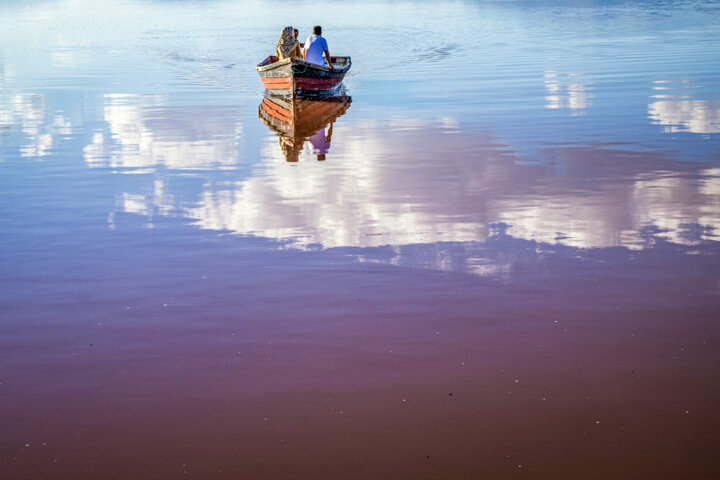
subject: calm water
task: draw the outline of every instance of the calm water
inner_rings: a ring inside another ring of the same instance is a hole
[[[0,473],[2,479],[342,478],[346,479],[609,478],[719,478],[720,365],[720,2],[696,0],[630,1],[347,2],[320,6],[315,2],[147,1],[4,1],[0,5]],[[283,26],[294,25],[305,39],[313,24],[322,24],[332,54],[353,56],[341,103],[309,105],[318,113],[293,134],[267,118],[268,104],[254,66],[271,52]]]

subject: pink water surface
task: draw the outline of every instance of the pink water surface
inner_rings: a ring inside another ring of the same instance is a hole
[[[47,2],[3,2],[0,6],[0,479],[517,479],[719,479],[720,429],[720,241],[720,11],[716,1],[335,2],[319,20],[308,2],[167,2],[62,0]],[[334,54],[353,57],[340,108],[306,109],[332,113],[295,126],[275,124],[262,115],[264,93],[254,66],[271,52],[285,21],[305,31],[322,21]],[[324,140],[322,159],[312,152],[311,135]]]

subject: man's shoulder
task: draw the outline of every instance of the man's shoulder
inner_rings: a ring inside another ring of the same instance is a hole
[[[310,44],[317,43],[321,45],[327,46],[327,42],[325,38],[323,36],[317,35],[316,36],[315,34],[308,37],[305,43],[307,44],[309,43]]]

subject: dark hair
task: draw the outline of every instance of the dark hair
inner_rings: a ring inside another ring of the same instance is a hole
[[[320,26],[314,26],[313,29],[313,33],[317,35],[322,35],[322,27]]]
[[[298,29],[294,28],[293,30],[295,34],[298,34],[299,33]]]

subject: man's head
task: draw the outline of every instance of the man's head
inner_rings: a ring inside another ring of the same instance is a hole
[[[316,35],[322,35],[322,27],[320,26],[314,26],[313,29],[313,33]]]
[[[293,34],[295,39],[297,39],[299,34],[299,33],[298,29],[293,29]]]

